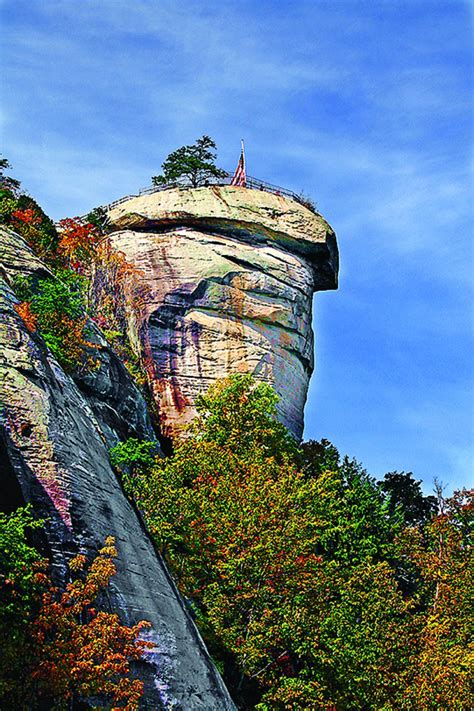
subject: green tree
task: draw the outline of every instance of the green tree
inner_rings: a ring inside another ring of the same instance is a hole
[[[5,171],[9,171],[11,169],[11,165],[8,160],[4,157],[0,156],[0,190],[7,190],[14,194],[19,190],[20,184],[18,180],[11,177],[5,174]]]
[[[110,222],[107,211],[103,207],[98,207],[87,214],[86,219],[87,222],[92,225],[102,234],[106,234],[109,230],[109,224]]]
[[[11,216],[17,205],[17,201],[20,185],[19,181],[7,175],[6,176],[6,171],[10,170],[11,166],[9,162],[6,158],[0,156],[0,224],[4,224],[9,225],[11,220]]]
[[[196,401],[197,415],[192,425],[191,430],[198,441],[213,442],[229,451],[245,456],[249,453],[255,456],[282,458],[286,456],[297,457],[299,449],[296,441],[283,424],[276,420],[278,397],[272,388],[267,383],[257,383],[251,374],[239,374],[219,381],[209,388],[208,392],[199,396]]]
[[[402,514],[405,522],[407,525],[419,525],[424,524],[431,520],[437,509],[437,502],[435,496],[424,496],[420,487],[421,482],[415,480],[411,472],[401,472],[395,471],[385,474],[384,478],[379,484],[380,489],[389,499],[389,510],[393,513],[398,506]]]
[[[29,626],[35,610],[40,591],[36,578],[41,558],[38,552],[27,540],[27,533],[42,526],[42,522],[34,519],[31,506],[19,509],[10,515],[0,513],[0,647],[2,651],[2,662],[0,666],[0,704],[8,702],[10,708],[21,708],[22,689],[26,683],[28,669],[24,659],[30,657],[33,653]]]
[[[128,440],[119,443],[110,450],[110,457],[112,465],[122,470],[122,472],[133,476],[146,471],[154,464],[157,453],[158,446],[156,442],[150,441],[141,441],[135,438],[129,438]]]
[[[411,633],[409,607],[398,586],[395,568],[391,566],[395,537],[403,522],[398,510],[391,513],[386,500],[376,483],[355,461],[343,460],[328,443],[320,448],[315,467],[298,449],[296,442],[276,419],[276,396],[267,384],[256,384],[250,376],[236,375],[216,384],[197,401],[198,414],[188,439],[177,444],[173,457],[160,460],[125,480],[128,491],[136,500],[184,595],[190,599],[196,618],[215,657],[223,663],[227,682],[244,708],[253,708],[260,698],[262,709],[289,708],[297,709],[320,708],[337,703],[342,708],[378,709],[399,691]]]
[[[320,442],[312,440],[303,443],[301,447],[302,453],[302,460],[301,465],[308,476],[318,476],[322,471],[329,470],[334,470],[338,468],[340,463],[340,456],[336,447],[328,440],[323,439]]]
[[[84,278],[67,269],[57,270],[59,277],[48,277],[44,279],[26,279],[20,275],[14,282],[15,293],[23,301],[15,307],[31,332],[38,330],[47,346],[65,370],[71,372],[79,368],[88,368],[93,365],[92,356],[94,345],[87,340],[87,318],[84,311]]]
[[[196,187],[204,185],[213,178],[225,178],[228,173],[216,167],[215,163],[216,157],[216,144],[209,136],[204,135],[192,145],[184,146],[170,153],[162,165],[162,174],[151,178],[155,186],[178,183],[185,186]]]

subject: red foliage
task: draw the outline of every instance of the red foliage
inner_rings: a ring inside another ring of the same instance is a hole
[[[95,226],[89,223],[83,223],[78,219],[67,218],[60,221],[60,232],[61,236],[58,248],[58,252],[68,266],[78,273],[83,273],[94,259],[96,249],[101,237],[100,233]]]
[[[41,223],[41,218],[34,209],[29,208],[24,210],[18,209],[12,212],[12,217],[15,221],[29,225],[36,225]]]

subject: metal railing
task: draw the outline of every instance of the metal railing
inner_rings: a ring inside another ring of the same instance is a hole
[[[246,188],[268,192],[272,193],[278,196],[286,197],[299,203],[318,214],[317,209],[309,199],[292,191],[249,176],[246,177]],[[153,185],[139,190],[138,193],[125,196],[100,207],[95,209],[101,209],[107,212],[117,206],[134,198],[159,192],[175,188],[190,188],[190,186],[184,182],[177,181],[177,182],[160,185]],[[227,172],[226,177],[207,180],[204,185],[198,187],[230,185],[233,175]],[[88,216],[81,216],[80,219],[84,219]]]

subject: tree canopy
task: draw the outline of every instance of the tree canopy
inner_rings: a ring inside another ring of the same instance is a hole
[[[389,476],[383,484],[372,478],[358,462],[343,457],[329,441],[307,443],[302,449],[275,418],[277,397],[268,385],[255,383],[249,375],[235,375],[216,384],[197,402],[198,414],[188,439],[177,444],[173,456],[150,463],[147,449],[123,445],[113,458],[122,470],[127,491],[136,500],[159,547],[162,551],[240,708],[257,710],[322,708],[413,709],[465,708],[473,701],[468,680],[468,635],[468,560],[471,555],[468,539],[469,497],[467,492],[446,503],[444,516],[429,514],[433,501],[426,501],[411,475]]]
[[[153,184],[157,186],[167,184],[178,183],[183,186],[196,187],[204,185],[213,178],[224,178],[228,174],[215,166],[216,155],[216,144],[209,136],[204,135],[193,144],[181,147],[168,155],[162,165],[162,174],[152,177]]]

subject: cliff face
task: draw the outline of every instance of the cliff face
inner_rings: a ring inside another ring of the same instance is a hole
[[[74,379],[65,374],[38,336],[30,333],[14,309],[15,300],[10,279],[16,274],[46,276],[49,271],[32,253],[22,238],[10,231],[0,228],[0,460],[0,510],[10,510],[25,502],[31,502],[37,515],[45,519],[45,532],[56,579],[64,580],[68,559],[79,550],[94,554],[109,534],[115,537],[118,551],[117,572],[111,583],[111,606],[127,624],[143,619],[151,621],[150,639],[155,643],[143,672],[146,685],[146,709],[230,709],[234,707],[198,633],[160,558],[157,554],[136,512],[126,498],[109,462],[108,448],[121,439],[132,436],[142,439],[154,439],[144,400],[124,367],[91,323],[91,341],[97,345],[98,370]]]
[[[113,233],[108,237],[115,248],[124,252],[128,260],[139,267],[146,297],[138,316],[133,304],[129,314],[130,332],[146,366],[150,385],[160,412],[160,421],[164,435],[173,437],[193,418],[195,397],[217,379],[234,372],[248,372],[272,385],[280,396],[279,415],[282,422],[298,437],[302,435],[304,406],[310,377],[313,370],[312,296],[315,291],[337,288],[338,255],[335,234],[325,220],[296,202],[270,193],[242,188],[215,186],[190,190],[172,189],[128,200],[109,212]]]
[[[165,436],[175,437],[193,417],[196,396],[216,380],[233,372],[248,372],[273,385],[280,396],[279,417],[298,438],[302,432],[305,397],[313,367],[312,296],[315,291],[337,287],[337,248],[334,233],[324,219],[293,201],[263,192],[230,187],[212,187],[192,190],[169,190],[127,201],[109,212],[114,231],[106,238],[137,267],[137,283],[125,296],[127,324],[132,343],[144,364]],[[0,510],[7,511],[30,501],[37,515],[45,520],[45,536],[57,582],[65,582],[68,560],[80,550],[93,555],[109,534],[115,537],[118,551],[117,575],[112,579],[110,605],[129,625],[146,618],[153,625],[148,633],[154,645],[142,670],[146,686],[144,708],[228,710],[235,708],[183,603],[137,513],[124,494],[107,454],[111,446],[129,437],[156,441],[143,396],[96,326],[90,322],[88,338],[94,345],[95,370],[72,376],[63,371],[37,333],[31,333],[15,310],[13,276],[52,276],[19,235],[0,226]]]

